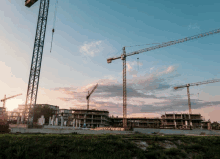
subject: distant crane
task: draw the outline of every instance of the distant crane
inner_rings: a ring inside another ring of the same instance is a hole
[[[90,94],[88,90],[88,95],[86,96],[87,102],[87,110],[89,110],[89,99],[91,95],[98,86],[98,84],[96,84],[92,91],[91,90]]]
[[[27,110],[29,111],[28,120],[28,124],[31,117],[34,119],[34,108],[36,104],[38,88],[40,75],[41,65],[43,53],[44,43],[46,30],[48,13],[49,9],[49,4],[50,0],[40,0],[40,5],[38,17],[37,26],[36,32],[32,59],[30,73],[28,85],[26,100],[24,114],[25,115]],[[29,8],[35,3],[39,0],[25,0],[25,6]],[[33,109],[33,113],[30,113],[30,110]],[[31,123],[33,127],[33,119]]]
[[[21,95],[23,94],[19,94],[6,98],[6,94],[2,100],[1,98],[1,102],[3,102],[3,108],[5,108],[5,104],[6,100],[16,97]]]
[[[191,107],[190,97],[189,88],[191,86],[198,86],[199,85],[211,83],[220,82],[220,79],[215,79],[217,80],[211,80],[200,82],[188,84],[180,86],[174,87],[175,90],[178,90],[176,89],[187,87],[188,102],[189,110],[189,114],[192,114]]]
[[[126,128],[127,126],[127,107],[127,100],[126,83],[126,58],[127,56],[131,56],[137,54],[150,51],[161,48],[177,44],[191,40],[204,37],[210,35],[215,34],[220,32],[220,29],[217,29],[212,31],[200,34],[194,36],[188,37],[181,39],[173,41],[166,42],[158,45],[143,49],[126,54],[125,47],[122,48],[123,52],[121,56],[117,57],[109,58],[107,59],[107,63],[111,63],[113,59],[114,60],[119,59],[123,60],[123,127]]]

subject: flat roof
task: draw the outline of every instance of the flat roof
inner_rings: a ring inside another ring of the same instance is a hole
[[[71,108],[68,110],[77,111],[88,111],[89,112],[98,111],[102,112],[100,111],[104,112],[102,111],[106,112],[110,112],[107,110],[103,109],[97,110],[99,109],[88,109],[90,110],[84,109],[79,109]]]
[[[158,117],[150,118],[149,118],[145,117],[147,118],[143,117],[142,118],[140,117],[132,117],[128,118],[128,117],[125,119],[162,119]],[[109,118],[116,119],[123,119],[123,117],[111,117]]]

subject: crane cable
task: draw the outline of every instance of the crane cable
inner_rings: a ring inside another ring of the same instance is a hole
[[[57,0],[55,6],[54,19],[53,25],[52,34],[51,47],[50,52],[51,54],[52,48],[53,36],[55,31],[55,27],[56,17],[57,10],[58,0]]]

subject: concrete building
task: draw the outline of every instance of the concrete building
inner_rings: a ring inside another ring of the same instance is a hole
[[[203,118],[202,118],[201,114],[178,114],[172,113],[174,114],[166,114],[161,116],[162,121],[161,124],[161,128],[181,128],[186,129],[191,128],[195,129],[196,128],[201,128],[202,124],[201,122],[205,119]]]
[[[206,121],[202,121],[201,124],[201,128],[204,129],[212,130],[211,124],[210,120]]]
[[[145,117],[141,118],[134,117],[130,118],[127,118],[127,125],[128,127],[139,128],[159,128],[161,124],[161,119],[159,118],[147,118]],[[110,120],[110,125],[114,127],[123,127],[123,118],[121,117],[111,117],[109,118]]]
[[[69,117],[73,116],[72,115],[72,111],[68,109],[59,109],[58,116],[58,125],[61,125],[61,116],[63,113],[63,118],[64,122],[68,122]],[[68,125],[70,125],[69,123]]]
[[[70,109],[72,112],[72,116],[69,116],[70,125],[74,126],[75,127],[83,127],[85,125],[87,127],[105,127],[109,126],[109,111],[107,110],[101,110],[93,109],[89,110],[85,109],[78,109],[70,108]]]
[[[8,121],[14,122],[12,121],[16,122],[18,115],[18,113],[14,111],[9,111],[7,112],[8,116]]]
[[[0,107],[0,115],[5,113],[6,112],[6,108],[2,107]]]
[[[18,105],[18,108],[14,111],[8,111],[8,120],[10,121],[17,120],[18,115],[21,116],[22,116],[25,108],[25,105]],[[41,106],[45,107],[48,106],[48,107],[53,109],[54,110],[54,114],[58,114],[59,112],[59,107],[54,105],[46,104],[36,104],[36,106]],[[28,110],[25,115],[25,120],[26,122],[29,114]]]
[[[220,124],[216,121],[212,123],[211,124],[212,130],[220,130]]]

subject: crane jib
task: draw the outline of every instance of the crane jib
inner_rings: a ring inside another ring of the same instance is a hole
[[[125,47],[123,47],[123,54],[125,55],[123,61],[123,127],[125,128],[127,127],[126,114],[127,113],[126,106],[127,105],[126,100],[127,102],[126,95],[126,56],[129,56],[145,52],[157,49],[158,48],[162,48],[164,47],[173,45],[184,42],[198,38],[208,36],[206,35],[211,35],[215,33],[219,33],[220,31],[220,29],[216,29],[216,30],[208,32],[202,34],[196,35],[173,41],[170,41],[165,43],[159,44],[159,45],[147,48],[132,52],[128,54],[126,54],[125,49]],[[122,56],[118,57],[116,57],[107,59],[107,63],[111,63],[112,60],[120,59]],[[191,109],[190,100],[189,98],[189,104],[190,112],[191,114]],[[187,90],[189,90],[189,86],[187,86]]]

